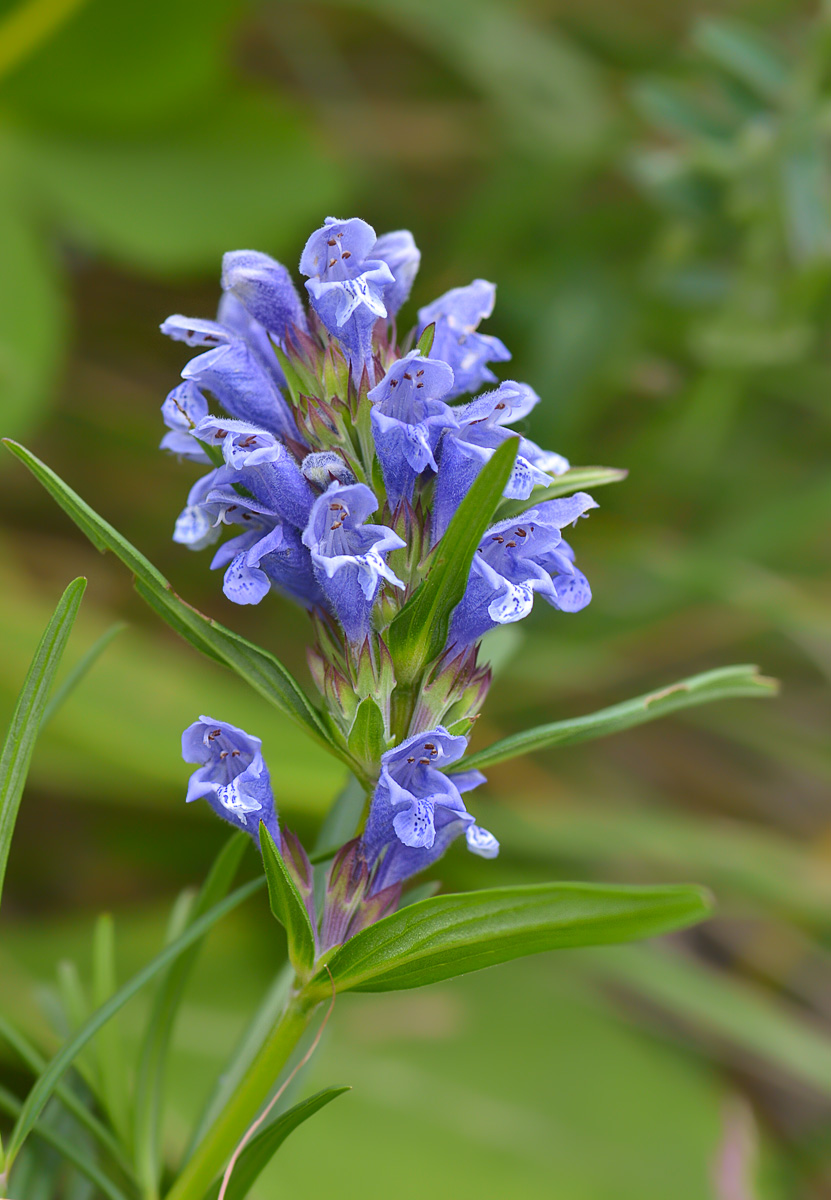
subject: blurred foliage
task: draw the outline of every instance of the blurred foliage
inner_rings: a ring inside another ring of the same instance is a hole
[[[580,556],[596,598],[580,617],[538,613],[511,635],[476,743],[587,711],[725,662],[757,661],[784,681],[783,698],[767,707],[736,701],[495,768],[480,814],[502,839],[503,857],[485,866],[451,852],[439,875],[453,887],[573,876],[645,882],[699,879],[718,893],[720,918],[673,944],[558,956],[403,997],[343,999],[311,1083],[352,1082],[356,1090],[295,1135],[254,1194],[310,1194],[307,1156],[316,1155],[314,1189],[373,1196],[366,1161],[386,1180],[396,1161],[409,1163],[401,1196],[510,1194],[596,1200],[735,1197],[730,1165],[739,1162],[751,1197],[815,1200],[831,1190],[827,1070],[831,1039],[829,742],[828,409],[831,369],[831,15],[801,2],[742,0],[679,4],[482,0],[201,0],[19,0],[0,4],[0,238],[8,282],[0,297],[0,391],[4,435],[29,435],[36,451],[167,573],[188,601],[278,651],[301,677],[306,618],[277,601],[245,613],[226,603],[203,555],[190,558],[167,540],[192,473],[157,455],[158,407],[185,360],[155,329],[169,311],[212,314],[222,251],[251,244],[292,262],[324,214],[358,212],[380,230],[409,226],[424,252],[411,309],[479,274],[499,282],[498,307],[488,327],[514,350],[513,373],[543,395],[528,433],[573,461],[629,467],[629,480],[597,494],[602,508],[580,527]],[[137,968],[163,939],[162,903],[200,878],[224,835],[207,814],[184,807],[178,731],[203,710],[262,734],[284,817],[308,837],[342,781],[336,767],[228,674],[199,659],[141,608],[118,564],[100,559],[11,461],[0,477],[6,520],[0,581],[3,713],[8,714],[40,630],[67,579],[81,571],[91,579],[67,670],[117,618],[129,622],[53,720],[38,747],[8,870],[0,951],[3,1003],[46,1048],[57,1005],[45,997],[57,957],[76,959],[88,984],[93,913],[115,909],[119,972]],[[172,1150],[281,962],[260,902],[213,933],[177,1029]],[[17,1200],[90,1200],[40,1145],[14,1180]],[[137,1038],[146,995],[124,1011],[123,1038]],[[4,1083],[23,1077],[22,1064],[0,1044]]]

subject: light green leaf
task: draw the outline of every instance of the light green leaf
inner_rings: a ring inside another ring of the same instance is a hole
[[[236,1164],[225,1195],[226,1200],[245,1200],[258,1177],[290,1133],[333,1100],[351,1089],[347,1086],[336,1086],[324,1089],[297,1104],[274,1120],[247,1145]],[[217,1200],[221,1186],[217,1182],[206,1194],[205,1200]]]
[[[127,1132],[129,1099],[127,1087],[128,1075],[123,1046],[117,1019],[113,1019],[101,1030],[95,1047],[102,1100],[114,1129],[124,1138]],[[117,990],[114,923],[110,914],[102,914],[96,922],[93,944],[93,1002],[97,1008],[104,1004]]]
[[[200,948],[198,941],[172,965],[161,982],[150,1013],[139,1058],[135,1091],[133,1140],[136,1177],[148,1195],[153,1195],[158,1188],[161,1169],[160,1133],[162,1097],[168,1048],[186,984]],[[225,897],[230,888],[250,839],[239,830],[223,846],[186,918],[185,928],[200,918]]]
[[[495,452],[479,473],[434,551],[428,574],[391,623],[388,633],[388,643],[399,681],[412,682],[426,663],[440,655],[446,643],[452,613],[464,594],[476,549],[493,517],[515,462],[519,441],[510,437]]]
[[[110,1200],[128,1200],[126,1193],[116,1186],[93,1160],[88,1157],[79,1146],[77,1140],[64,1137],[50,1128],[48,1124],[38,1123],[32,1132],[57,1150],[63,1160],[71,1164],[84,1175]],[[19,1117],[22,1107],[21,1102],[4,1087],[0,1086],[0,1109],[13,1118]]]
[[[765,100],[778,100],[788,83],[788,71],[786,63],[775,51],[772,45],[757,34],[749,27],[736,22],[718,19],[701,19],[693,29],[692,44],[725,71],[739,80]]]
[[[134,575],[136,590],[164,620],[196,648],[241,675],[247,682],[334,754],[349,763],[349,757],[345,750],[334,742],[320,716],[287,670],[274,656],[207,617],[178,597],[162,574],[134,547],[91,508],[48,467],[18,443],[6,440],[6,447],[23,462],[99,551],[112,550]]]
[[[557,477],[554,483],[544,488],[534,488],[527,501],[505,500],[499,505],[496,515],[497,520],[509,519],[520,516],[529,508],[549,500],[581,491],[595,488],[624,480],[629,473],[624,468],[590,467],[575,467]]]
[[[383,715],[373,697],[365,697],[359,704],[352,727],[349,733],[347,745],[350,753],[357,761],[364,764],[369,771],[379,762],[381,756],[387,748],[385,737],[385,727]]]
[[[142,988],[190,947],[196,943],[223,917],[247,899],[264,884],[264,879],[258,878],[238,889],[191,925],[183,934],[157,954],[147,965],[129,980],[100,1008],[96,1011],[70,1041],[55,1055],[37,1081],[26,1099],[12,1134],[6,1161],[13,1161],[65,1072],[104,1025]]]
[[[286,929],[290,961],[299,975],[308,975],[315,961],[315,937],[308,912],[298,889],[265,825],[260,822],[260,840],[272,914]]]
[[[11,841],[21,798],[33,752],[52,682],[63,653],[86,586],[85,578],[77,578],[67,587],[40,641],[18,699],[0,756],[0,898],[2,890]]]
[[[376,992],[422,986],[530,954],[561,948],[621,942],[657,935],[695,923],[707,917],[712,903],[704,889],[689,885],[643,887],[572,883],[554,883],[500,888],[424,899],[366,928],[333,953],[327,964],[337,989]],[[312,982],[323,999],[331,985],[328,973],[320,972]]]
[[[757,666],[740,665],[718,669],[685,679],[667,687],[585,716],[544,725],[505,738],[464,760],[468,767],[480,769],[531,752],[557,745],[571,744],[615,733],[682,709],[716,700],[737,697],[759,697],[775,695],[778,689],[777,681],[759,675]]]
[[[695,960],[676,953],[644,947],[628,947],[625,952],[616,950],[591,960],[594,968],[606,978],[621,984],[717,1039],[720,1045],[733,1046],[741,1055],[741,1064],[746,1067],[748,1052],[767,1074],[784,1075],[810,1087],[825,1097],[831,1097],[831,1039],[794,1007],[755,986],[714,970]]]

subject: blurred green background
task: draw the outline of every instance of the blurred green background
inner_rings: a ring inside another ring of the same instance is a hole
[[[785,0],[623,0],[385,0],[245,3],[229,0],[3,0],[0,9],[0,393],[2,433],[24,440],[147,554],[195,605],[275,649],[302,679],[306,617],[271,597],[255,611],[229,606],[207,564],[169,541],[194,470],[158,455],[159,406],[188,356],[156,332],[168,312],[213,315],[222,251],[255,246],[294,265],[306,236],[330,213],[413,230],[424,260],[405,319],[440,292],[480,275],[498,282],[498,306],[487,327],[513,349],[510,373],[542,394],[528,432],[575,463],[628,467],[629,479],[596,494],[602,508],[580,527],[576,547],[595,594],[578,617],[540,611],[511,634],[476,744],[538,721],[579,714],[709,667],[752,660],[785,683],[775,703],[727,702],[615,737],[495,768],[475,813],[503,842],[493,865],[452,851],[435,874],[450,888],[549,878],[706,882],[718,894],[718,918],[689,935],[642,946],[544,957],[405,996],[344,998],[303,1088],[351,1082],[355,1090],[294,1135],[254,1195],[471,1198],[502,1196],[559,1200],[811,1200],[831,1196],[831,804],[828,412],[831,352],[831,8]],[[177,641],[134,596],[122,567],[98,556],[12,459],[0,464],[2,713],[8,714],[39,634],[66,581],[83,572],[91,581],[68,657],[73,661],[117,618],[128,623],[40,740],[15,839],[0,930],[2,1005],[48,1046],[56,961],[73,958],[85,974],[95,913],[113,911],[124,973],[155,952],[176,891],[199,881],[225,833],[206,811],[185,810],[179,730],[204,711],[262,734],[283,818],[308,837],[341,783],[340,769],[234,679]],[[259,898],[212,936],[180,1022],[165,1133],[172,1155],[278,966],[284,950]],[[14,1179],[14,1200],[90,1200],[41,1150]],[[0,1075],[16,1091],[27,1083],[20,1062],[0,1043]],[[134,1045],[148,998],[126,1009],[121,1034]]]

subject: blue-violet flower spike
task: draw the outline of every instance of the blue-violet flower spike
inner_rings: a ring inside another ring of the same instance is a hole
[[[378,508],[378,501],[368,486],[358,483],[344,486],[334,483],[316,500],[302,541],[310,551],[317,579],[350,642],[360,644],[369,632],[372,606],[384,579],[401,589],[405,586],[385,562],[387,552],[404,547],[404,541],[387,526],[363,524],[368,516]]]
[[[377,240],[371,252],[371,257],[385,261],[390,268],[395,282],[387,288],[384,299],[388,314],[392,319],[409,297],[416,276],[420,266],[421,254],[409,230],[400,230],[381,235]]]
[[[439,767],[457,761],[465,751],[467,739],[450,734],[440,726],[435,729],[409,738],[383,755],[379,777],[362,841],[364,855],[371,870],[375,871],[372,886],[373,894],[424,870],[440,857],[455,838],[464,831],[469,849],[486,857],[494,857],[498,850],[496,839],[475,824],[460,795],[486,781],[485,777],[475,770],[446,775]]]
[[[387,288],[395,282],[387,262],[371,257],[376,240],[375,231],[365,222],[357,218],[342,221],[328,216],[323,227],[311,235],[304,249],[300,262],[300,272],[309,277],[306,284],[313,308],[329,332],[338,339],[348,355],[354,376],[359,378],[365,366],[369,367],[372,355],[372,331],[376,321],[388,315],[384,299]]]
[[[453,372],[447,364],[437,359],[424,357],[417,351],[413,351],[392,365],[384,377],[367,395],[372,404],[371,420],[377,455],[381,466],[390,505],[393,510],[402,498],[411,499],[416,476],[428,468],[437,470],[435,450],[443,430],[456,424],[453,410],[442,400],[453,388]]]
[[[495,300],[495,285],[482,279],[476,279],[469,286],[453,289],[418,311],[418,337],[430,323],[435,323],[435,333],[430,355],[448,363],[453,369],[455,380],[452,396],[475,391],[484,383],[496,381],[496,375],[485,365],[489,362],[507,361],[512,355],[498,338],[476,332],[480,321],[491,314]]]
[[[577,611],[590,602],[591,594],[586,578],[574,568],[570,547],[562,540],[560,531],[598,505],[584,492],[571,497],[547,501],[511,520],[500,522],[489,529],[477,548],[465,594],[453,614],[448,645],[464,646],[478,640],[491,628],[523,619],[531,612],[535,593],[539,593],[554,607],[567,611]]]
[[[283,346],[293,326],[307,334],[308,327],[304,309],[288,269],[265,253],[249,250],[228,252],[223,256],[222,275],[222,288],[237,297],[252,318],[276,337]]]
[[[259,845],[259,822],[263,822],[279,848],[281,840],[268,769],[261,753],[261,740],[228,723],[203,716],[182,734],[182,756],[187,763],[200,764],[188,782],[187,803],[204,797],[218,815],[236,827],[245,829]]]

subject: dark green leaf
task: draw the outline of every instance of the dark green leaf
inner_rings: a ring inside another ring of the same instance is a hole
[[[247,899],[265,882],[260,878],[241,887],[195,922],[181,935],[161,951],[140,971],[129,980],[102,1006],[89,1019],[70,1041],[55,1055],[37,1081],[25,1101],[11,1138],[6,1159],[13,1160],[53,1093],[58,1082],[80,1053],[112,1016],[116,1013],[145,985],[193,945],[224,916]]]
[[[286,929],[290,959],[298,974],[308,974],[315,961],[315,938],[308,912],[298,889],[265,825],[260,822],[260,841],[271,909],[274,916]]]
[[[0,893],[1,897],[11,841],[21,798],[50,689],[64,650],[86,586],[84,577],[73,580],[63,594],[37,648],[18,699],[0,756]]]
[[[294,1106],[274,1120],[247,1145],[236,1164],[225,1195],[226,1200],[245,1200],[260,1174],[289,1135],[304,1122],[337,1097],[350,1090],[348,1085],[324,1089]],[[217,1200],[221,1184],[216,1183],[205,1196],[205,1200]]]
[[[6,440],[7,448],[23,462],[99,551],[112,550],[135,576],[137,591],[170,625],[197,649],[241,675],[249,684],[333,753],[348,763],[349,758],[344,749],[334,742],[320,716],[287,670],[274,656],[207,617],[178,597],[162,574],[134,547],[92,509],[49,468],[18,443]]]
[[[434,552],[427,576],[389,626],[388,643],[400,681],[411,682],[425,664],[440,655],[446,644],[451,615],[464,593],[477,547],[493,517],[515,462],[519,442],[517,438],[509,438],[495,452],[479,473]]]
[[[554,949],[629,941],[684,927],[706,918],[711,906],[706,890],[691,885],[644,887],[572,883],[554,883],[500,888],[425,899],[387,917],[357,934],[334,953],[327,963],[337,989],[376,992],[422,986],[530,954]],[[313,981],[323,999],[331,985],[328,974],[320,972]]]
[[[505,738],[464,760],[468,767],[480,769],[523,754],[557,745],[570,744],[612,734],[682,709],[716,700],[738,697],[759,697],[775,695],[778,689],[777,681],[759,675],[757,666],[740,665],[717,669],[679,681],[672,685],[585,716],[544,725]]]
[[[137,1179],[148,1195],[158,1188],[161,1167],[160,1132],[162,1096],[169,1043],[186,984],[200,948],[198,941],[172,965],[160,985],[149,1017],[139,1059],[135,1091],[133,1144]],[[240,830],[226,842],[216,859],[187,917],[186,928],[226,897],[249,842],[248,836]]]

